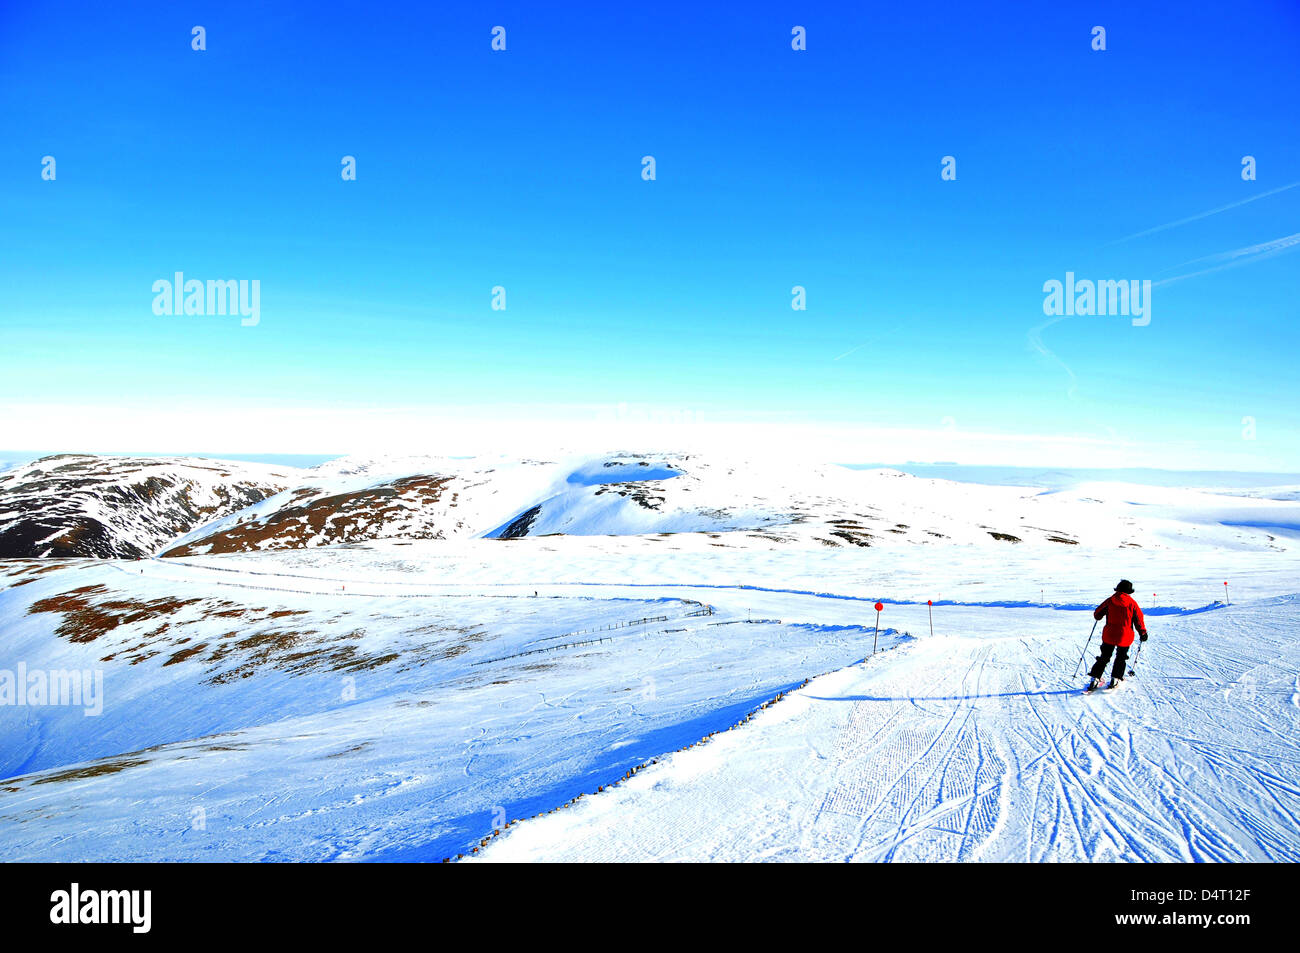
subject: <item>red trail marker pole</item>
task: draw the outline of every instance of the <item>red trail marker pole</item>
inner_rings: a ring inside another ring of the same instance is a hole
[[[1225,604],[1230,605],[1228,594],[1228,584],[1225,580],[1223,584],[1225,589]]]
[[[883,609],[883,604],[880,602],[876,602],[874,606],[877,612],[877,617],[875,631],[873,638],[873,657],[877,649],[880,615]]]
[[[932,604],[932,600],[927,600],[928,611],[929,615],[930,633],[933,638],[933,627]]]

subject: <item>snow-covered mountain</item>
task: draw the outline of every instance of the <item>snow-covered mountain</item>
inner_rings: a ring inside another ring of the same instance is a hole
[[[730,460],[707,455],[616,453],[551,460],[435,457],[346,458],[305,470],[197,460],[150,460],[80,456],[46,458],[0,475],[0,557],[161,555],[175,557],[304,548],[387,539],[513,539],[544,536],[647,536],[699,534],[721,547],[761,542],[835,547],[958,544],[1147,548],[1168,545],[1286,549],[1300,534],[1300,502],[1275,493],[1270,498],[1101,482],[1062,488],[982,485],[911,476],[892,469],[854,470],[836,466]]]
[[[142,458],[61,454],[18,465],[0,473],[0,558],[89,556],[100,557],[137,557],[153,553],[160,545],[210,520],[243,509],[295,482],[290,470],[251,464],[211,461],[195,458]]]
[[[757,530],[786,525],[805,518],[782,487],[755,486],[754,474],[720,467],[698,458],[618,454],[551,461],[495,459],[410,458],[360,461],[345,459],[306,472],[303,483],[247,510],[196,529],[163,553],[174,556],[280,549],[388,538],[431,539],[474,538],[504,539],[559,534],[583,536]]]

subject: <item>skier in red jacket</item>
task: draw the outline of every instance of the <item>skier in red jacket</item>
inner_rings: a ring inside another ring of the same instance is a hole
[[[1102,603],[1094,612],[1094,618],[1107,620],[1103,629],[1101,651],[1090,672],[1089,692],[1096,688],[1113,653],[1115,657],[1109,689],[1117,687],[1125,674],[1129,648],[1133,642],[1135,629],[1144,643],[1148,637],[1142,611],[1132,596],[1134,588],[1130,581],[1122,579],[1115,589],[1114,594]]]

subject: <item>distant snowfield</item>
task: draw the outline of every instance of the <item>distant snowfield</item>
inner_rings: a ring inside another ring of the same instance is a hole
[[[105,677],[102,715],[74,706],[0,704],[0,860],[438,860],[463,854],[494,860],[1300,860],[1300,558],[1288,534],[1225,521],[1294,525],[1297,502],[1103,484],[1028,495],[1023,488],[980,488],[864,473],[884,525],[907,523],[910,534],[877,534],[870,546],[838,546],[750,531],[373,540],[353,544],[164,559],[0,562],[0,672],[100,669]],[[1122,575],[1133,580],[1153,633],[1133,679],[1119,694],[1081,697],[1071,676],[1092,624],[1090,611]],[[550,520],[587,518],[627,527],[645,505],[589,495],[636,474],[577,466],[569,479],[511,476],[518,500],[485,505],[482,522],[551,499]],[[914,527],[971,504],[964,540],[922,541]],[[1081,542],[999,541],[977,524],[999,528],[1017,518]],[[682,479],[668,465],[643,477],[654,490]],[[339,480],[372,480],[373,468],[342,465]],[[885,602],[875,656],[875,600]]]

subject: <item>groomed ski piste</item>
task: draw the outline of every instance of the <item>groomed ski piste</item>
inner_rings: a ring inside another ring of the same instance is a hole
[[[881,543],[868,547],[791,546],[751,533],[526,536],[518,539],[379,539],[343,545],[135,560],[11,560],[0,565],[1,670],[36,672],[103,670],[102,708],[7,703],[0,710],[0,859],[87,861],[1294,861],[1300,858],[1300,609],[1296,552],[1284,521],[1296,503],[1272,501],[1269,529],[1233,529],[1234,546],[1204,507],[1163,514],[1158,543],[1121,551],[1109,546]],[[1152,634],[1123,690],[1084,696],[1080,659],[1096,607],[1121,575],[1133,579]],[[1180,546],[1168,528],[1181,519],[1192,542]]]

